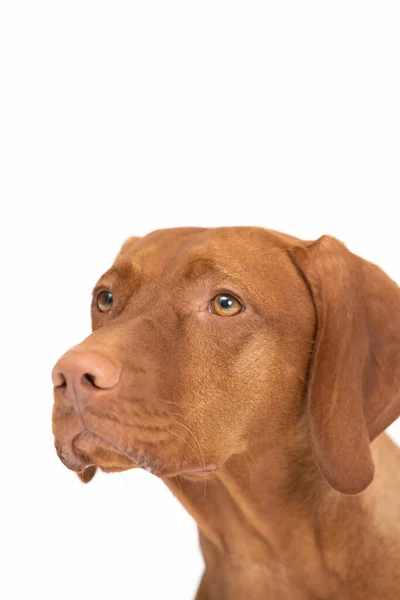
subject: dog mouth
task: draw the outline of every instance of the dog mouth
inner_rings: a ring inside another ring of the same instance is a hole
[[[86,482],[91,480],[98,468],[106,472],[119,472],[140,466],[133,459],[122,452],[112,444],[101,437],[87,430],[85,430],[75,435],[72,440],[65,440],[55,445],[58,456],[63,464],[69,469],[77,473],[82,481]]]
[[[57,453],[62,463],[77,474],[82,482],[87,483],[93,478],[98,468],[105,473],[111,473],[120,472],[136,468],[141,468],[159,477],[163,478],[179,476],[190,479],[206,478],[214,474],[218,467],[213,462],[200,464],[183,462],[179,460],[170,460],[173,458],[168,451],[169,459],[166,463],[147,454],[142,450],[133,452],[119,446],[86,428],[82,430],[73,432],[74,436],[59,439],[55,444]]]
[[[181,475],[187,477],[193,478],[197,478],[206,477],[215,473],[217,469],[217,467],[215,464],[211,464],[211,465],[193,468],[186,470],[182,471]]]
[[[82,482],[88,483],[94,476],[97,468],[106,473],[119,472],[137,468],[141,468],[163,479],[177,477],[192,479],[206,478],[213,475],[217,469],[213,459],[198,455],[198,449],[176,432],[169,419],[165,428],[165,414],[159,415],[155,423],[145,417],[144,422],[126,423],[122,420],[110,419],[97,406],[95,411],[90,407],[86,407],[84,411],[78,411],[63,402],[58,394],[53,411],[53,432],[57,454],[63,464],[78,475]]]
[[[97,468],[106,473],[120,472],[136,468],[141,468],[159,477],[166,477],[179,474],[166,468],[162,462],[141,451],[135,452],[128,450],[122,449],[98,434],[85,429],[79,433],[70,441],[56,444],[56,451],[62,463],[69,469],[77,473],[81,480],[86,483],[92,479],[96,472]]]

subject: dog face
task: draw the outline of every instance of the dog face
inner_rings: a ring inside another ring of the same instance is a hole
[[[55,388],[53,427],[56,448],[61,460],[87,482],[97,466],[108,472],[140,466],[160,476],[211,477],[231,456],[246,451],[268,455],[269,449],[282,449],[281,456],[290,447],[299,427],[306,423],[310,448],[323,476],[336,490],[351,494],[362,492],[373,479],[373,466],[369,443],[400,414],[400,294],[398,286],[375,266],[349,252],[338,240],[325,236],[312,243],[255,227],[212,229],[175,229],[155,232],[142,239],[132,238],[125,243],[113,265],[100,279],[94,290],[92,309],[93,334],[63,356],[52,371]]]
[[[142,239],[132,238],[125,243],[111,268],[100,279],[94,290],[92,308],[93,334],[63,356],[54,368],[55,397],[53,424],[56,448],[61,459],[69,468],[89,476],[94,464],[107,472],[141,466],[162,477],[182,474],[187,477],[209,476],[232,456],[260,443],[266,447],[282,443],[304,409],[304,388],[314,335],[315,317],[313,303],[305,282],[285,248],[286,238],[259,228],[223,228],[219,229],[184,229],[157,231]]]

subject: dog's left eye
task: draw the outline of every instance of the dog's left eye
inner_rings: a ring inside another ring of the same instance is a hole
[[[224,317],[234,316],[242,311],[244,307],[235,297],[229,294],[219,294],[210,302],[210,312],[218,315]]]
[[[96,305],[99,310],[104,313],[104,312],[108,312],[111,310],[113,303],[113,295],[107,290],[103,290],[99,291],[96,297]]]

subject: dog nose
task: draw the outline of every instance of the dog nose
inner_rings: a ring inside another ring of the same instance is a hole
[[[66,392],[72,392],[80,397],[94,394],[102,390],[109,390],[114,388],[118,384],[122,370],[108,358],[94,351],[87,351],[75,349],[71,349],[61,357],[54,367],[52,373],[52,379],[53,383],[56,388],[65,388]]]

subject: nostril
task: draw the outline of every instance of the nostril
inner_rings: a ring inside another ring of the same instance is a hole
[[[95,376],[89,373],[85,373],[83,376],[84,381],[86,381],[90,383],[93,387],[98,387],[95,382]]]
[[[85,352],[81,350],[71,349],[58,361],[52,372],[53,383],[56,388],[65,388],[65,394],[70,388],[71,393],[77,394],[81,391],[87,393],[93,393],[101,390],[112,389],[118,384],[121,374],[122,368],[103,355],[90,351]]]
[[[67,386],[67,382],[65,377],[62,372],[58,372],[53,374],[53,384],[55,388],[66,388]]]

